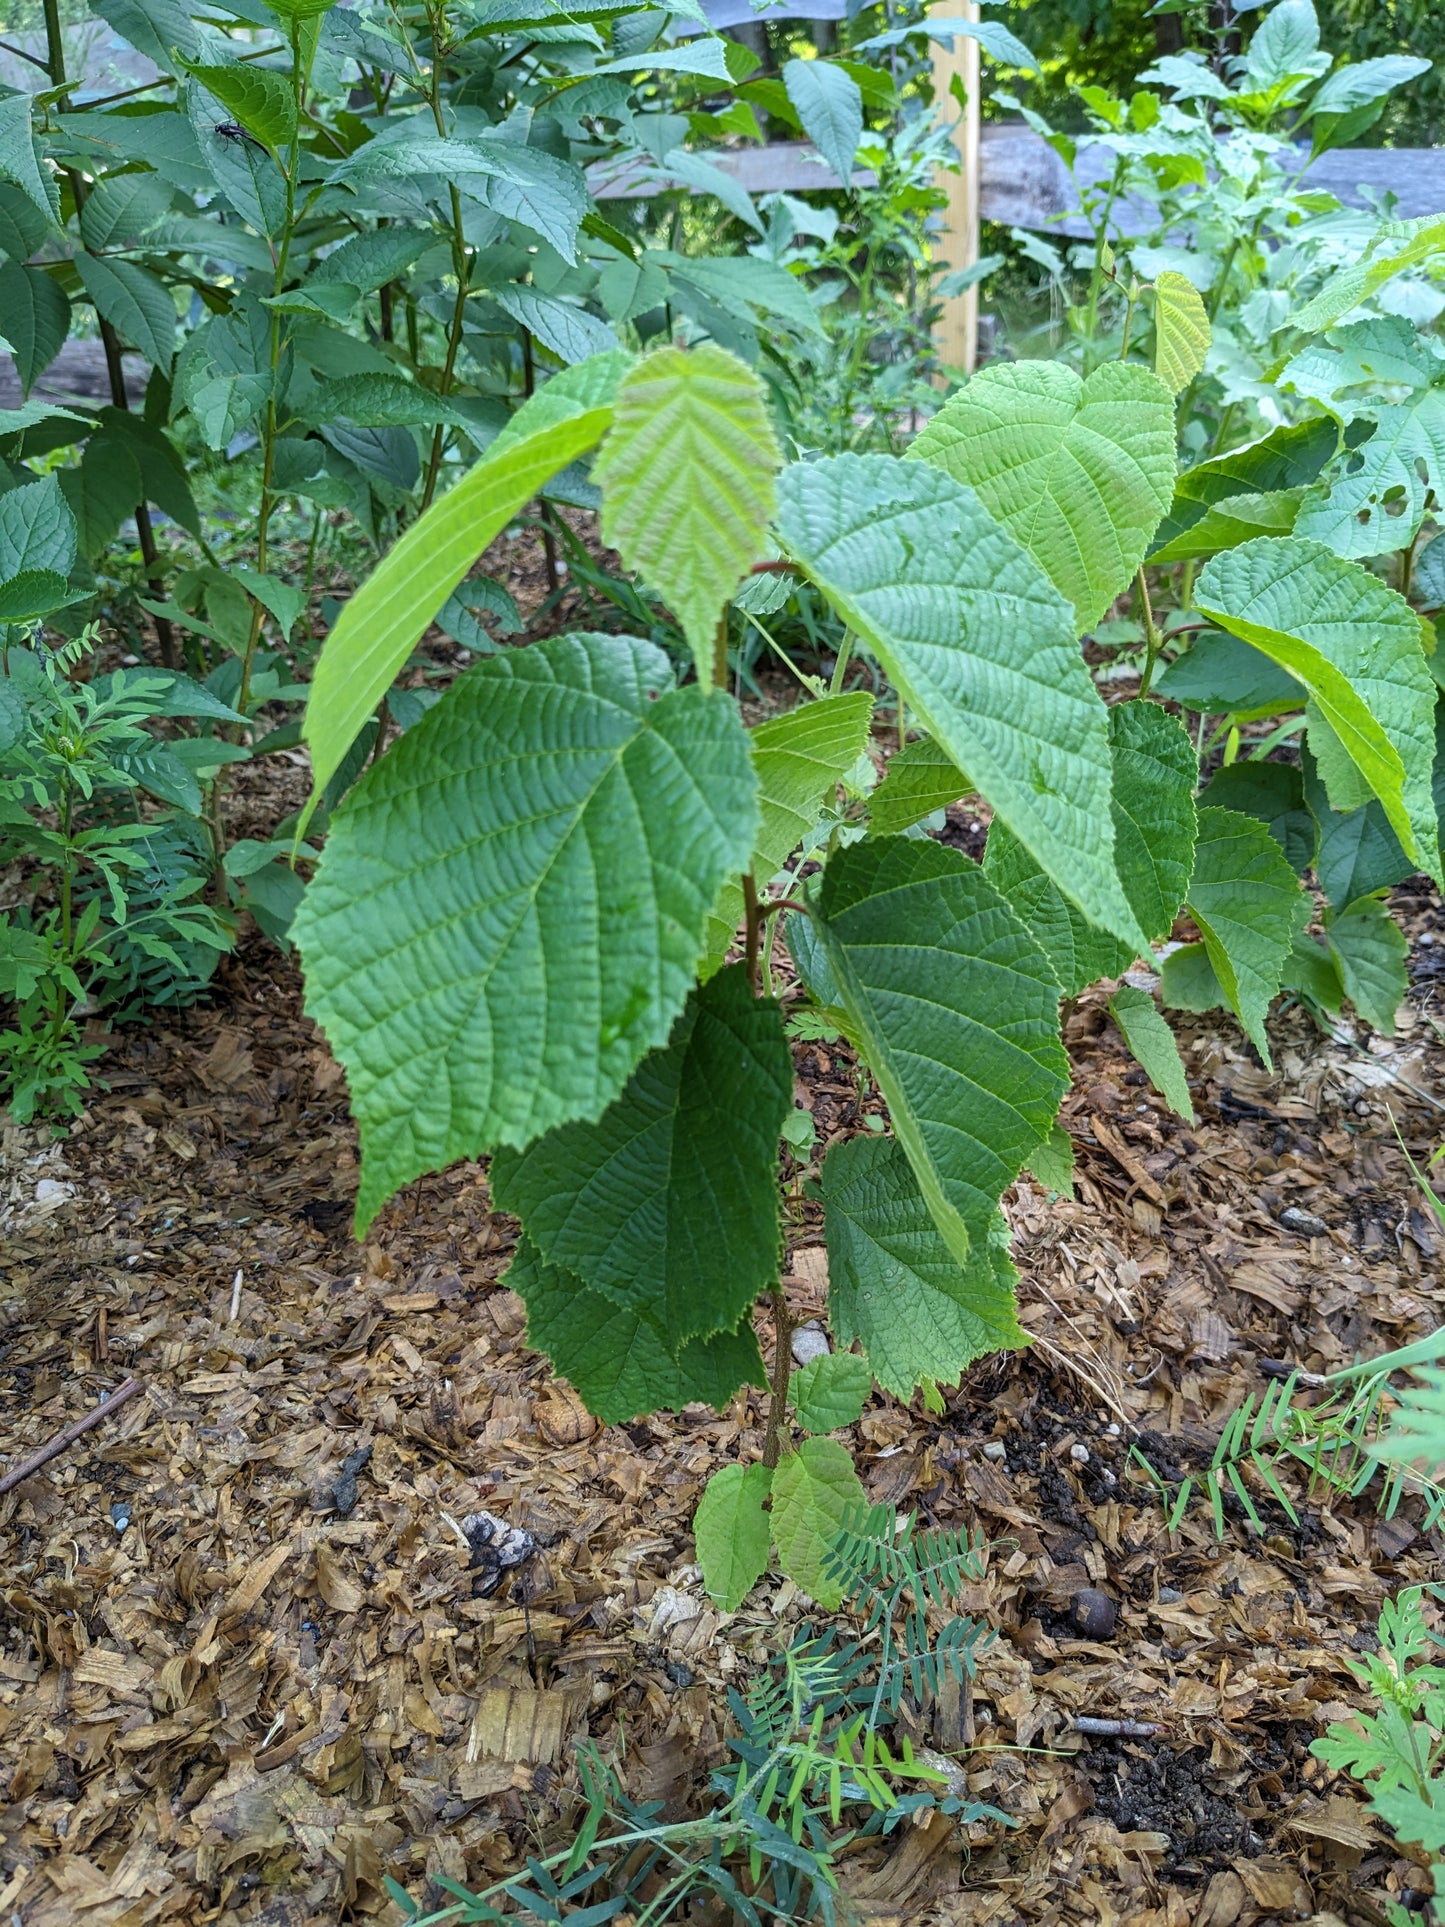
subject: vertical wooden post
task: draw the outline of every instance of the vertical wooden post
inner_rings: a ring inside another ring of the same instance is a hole
[[[940,170],[936,181],[948,200],[943,212],[944,226],[942,252],[950,272],[971,266],[979,256],[979,161],[981,117],[979,44],[975,39],[958,36],[950,49],[935,41],[932,46],[932,79],[935,104],[947,114],[958,110],[949,90],[956,76],[964,93],[966,104],[954,135],[962,172]],[[972,373],[977,359],[978,291],[977,285],[944,302],[935,334],[936,349],[944,368]],[[976,0],[941,0],[931,10],[935,17],[979,19]]]

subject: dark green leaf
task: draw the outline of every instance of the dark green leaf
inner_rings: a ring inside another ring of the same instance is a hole
[[[870,829],[875,836],[899,833],[959,799],[970,790],[968,779],[948,755],[930,736],[909,744],[889,760],[884,779],[869,799]]]
[[[1305,801],[1303,781],[1299,766],[1251,759],[1220,768],[1202,793],[1201,803],[1255,817],[1268,826],[1298,876],[1314,864],[1319,841],[1319,828]]]
[[[36,379],[54,360],[69,333],[70,303],[54,277],[44,269],[21,266],[11,262],[0,267],[0,326],[14,353],[22,394],[27,397]]]

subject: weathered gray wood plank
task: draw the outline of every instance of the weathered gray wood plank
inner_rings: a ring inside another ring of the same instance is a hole
[[[980,157],[980,211],[982,218],[1002,225],[1052,229],[1068,236],[1088,233],[1081,217],[1068,211],[1078,203],[1064,165],[1040,137],[1019,123],[985,123]],[[1418,149],[1347,149],[1326,155],[1308,171],[1308,183],[1335,194],[1346,205],[1365,206],[1368,192],[1392,191],[1399,198],[1398,214],[1409,217],[1445,212],[1445,147]],[[784,142],[711,153],[706,157],[754,195],[838,188],[840,178],[819,159],[809,142]],[[619,168],[599,164],[589,171],[589,183],[599,198],[649,198],[678,183],[656,170],[631,164]],[[1108,157],[1099,150],[1086,150],[1079,160],[1079,175],[1088,183],[1107,172]],[[1149,218],[1146,210],[1124,203],[1119,212],[1124,231],[1134,231]],[[860,169],[854,176],[855,186],[874,185],[874,175]]]

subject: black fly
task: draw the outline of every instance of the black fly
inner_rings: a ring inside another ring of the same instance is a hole
[[[225,122],[215,126],[214,131],[217,136],[232,141],[252,144],[263,147],[264,144],[257,140],[246,129],[236,122]]]

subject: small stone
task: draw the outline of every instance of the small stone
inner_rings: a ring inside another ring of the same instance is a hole
[[[110,1508],[110,1518],[113,1526],[118,1534],[123,1534],[130,1526],[132,1519],[131,1506],[125,1502],[114,1502]]]
[[[1115,1629],[1118,1608],[1115,1601],[1107,1594],[1095,1588],[1083,1588],[1075,1595],[1070,1607],[1070,1616],[1075,1627],[1085,1638],[1102,1641],[1112,1638]]]
[[[1183,1593],[1174,1587],[1164,1586],[1159,1589],[1158,1598],[1160,1604],[1176,1604],[1181,1602],[1183,1598]]]
[[[1278,1219],[1281,1225],[1302,1235],[1325,1236],[1328,1232],[1328,1225],[1316,1215],[1292,1204],[1280,1211]]]
[[[795,1329],[791,1341],[792,1356],[798,1366],[805,1366],[817,1357],[828,1355],[831,1349],[827,1336],[816,1321],[811,1321]]]
[[[983,1457],[997,1463],[1003,1463],[1006,1459],[1006,1447],[1002,1441],[991,1440],[982,1447]]]
[[[1081,1443],[1075,1443],[1070,1448],[1070,1457],[1073,1462],[1082,1465],[1089,1463],[1090,1455],[1088,1448]]]
[[[1105,1428],[1106,1436],[1113,1438],[1121,1437],[1121,1427],[1116,1423],[1111,1423]]]

